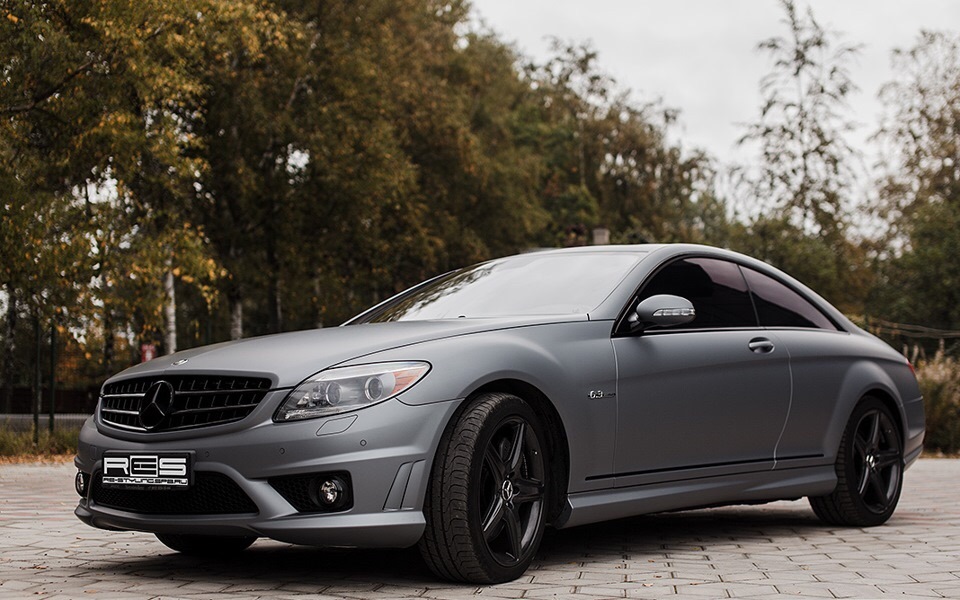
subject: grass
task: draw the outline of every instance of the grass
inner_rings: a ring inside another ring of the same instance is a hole
[[[14,431],[3,426],[0,430],[0,464],[28,462],[65,462],[71,460],[77,449],[79,431],[73,430],[55,431],[52,435],[46,430],[40,430],[39,444],[35,444],[33,430],[23,431]]]

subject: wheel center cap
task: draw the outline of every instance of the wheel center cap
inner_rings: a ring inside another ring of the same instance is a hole
[[[867,466],[871,469],[875,469],[876,467],[876,457],[872,454],[867,456],[866,461]]]
[[[508,479],[503,481],[501,488],[501,495],[502,499],[506,502],[510,502],[514,495],[514,488],[512,482]]]

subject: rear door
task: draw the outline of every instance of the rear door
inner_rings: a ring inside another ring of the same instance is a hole
[[[862,354],[861,339],[841,330],[810,301],[801,294],[777,279],[744,266],[742,270],[751,290],[761,326],[777,335],[790,350],[793,390],[789,420],[776,450],[777,468],[787,468],[832,462],[834,449],[825,449],[824,444],[831,423],[845,423],[845,417],[836,418],[841,390],[854,358]]]

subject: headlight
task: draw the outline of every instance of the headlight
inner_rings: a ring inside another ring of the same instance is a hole
[[[317,373],[303,382],[287,396],[274,418],[278,422],[324,417],[365,407],[393,398],[411,387],[426,375],[430,368],[429,363],[416,361],[375,364],[331,369]]]

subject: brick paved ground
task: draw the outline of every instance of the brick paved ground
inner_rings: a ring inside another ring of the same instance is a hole
[[[491,587],[459,586],[437,582],[423,566],[416,551],[324,551],[261,540],[237,559],[200,561],[172,554],[149,534],[98,531],[84,525],[73,516],[72,466],[66,465],[0,465],[0,598],[231,598],[390,598],[413,597],[448,599],[471,597],[516,598],[580,597],[601,598],[660,598],[674,595],[705,598],[786,596],[828,598],[929,597],[960,598],[960,460],[928,459],[908,471],[901,505],[888,525],[871,529],[832,529],[819,525],[805,501],[776,503],[760,507],[733,507],[644,517],[548,533],[532,569],[518,581]]]

